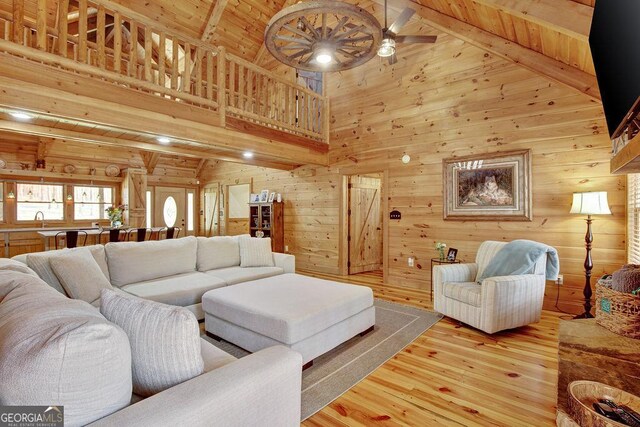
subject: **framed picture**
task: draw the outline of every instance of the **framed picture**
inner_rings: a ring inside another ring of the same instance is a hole
[[[259,202],[260,200],[260,194],[256,193],[252,193],[250,197],[250,202],[255,203]]]
[[[517,151],[452,158],[443,160],[443,170],[444,220],[528,221],[532,221],[531,164],[531,154],[530,150]]]
[[[269,196],[268,202],[270,203],[274,202],[276,195],[276,193],[275,192],[271,192]]]
[[[265,190],[267,189],[260,191],[260,195],[259,202],[263,203],[268,201],[269,195],[269,190]]]
[[[458,250],[454,248],[450,248],[448,251],[447,258],[448,261],[455,261],[457,256]]]

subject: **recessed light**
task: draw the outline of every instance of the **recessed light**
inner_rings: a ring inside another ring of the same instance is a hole
[[[23,112],[17,111],[16,111],[8,113],[14,118],[20,120],[29,120],[33,119],[33,116],[29,114]]]
[[[404,154],[401,159],[402,163],[407,164],[411,161],[411,157],[407,154]]]
[[[169,144],[171,141],[171,139],[167,137],[158,137],[157,140],[159,143],[164,144]]]
[[[254,157],[254,154],[251,152],[244,152],[243,155],[244,158],[250,159]]]

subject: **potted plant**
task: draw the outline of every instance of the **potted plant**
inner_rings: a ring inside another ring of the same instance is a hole
[[[442,242],[437,242],[435,246],[436,250],[438,250],[439,254],[439,257],[440,261],[444,261],[445,259],[444,249],[448,246],[444,243]]]
[[[125,208],[124,205],[120,205],[116,206],[111,206],[105,209],[105,211],[111,223],[111,228],[118,228],[122,225],[123,217],[123,213]]]

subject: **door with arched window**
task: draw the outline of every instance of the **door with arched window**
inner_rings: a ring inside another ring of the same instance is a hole
[[[154,198],[153,227],[178,227],[181,229],[180,236],[195,235],[195,196],[195,192],[191,189],[168,187],[155,187]]]

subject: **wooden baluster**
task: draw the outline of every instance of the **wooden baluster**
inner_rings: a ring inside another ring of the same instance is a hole
[[[172,41],[172,64],[171,85],[171,89],[178,90],[178,79],[179,71],[178,73],[179,59],[179,47],[177,38],[173,36]]]
[[[105,9],[101,4],[98,8],[97,27],[97,34],[96,38],[98,53],[98,66],[102,69],[106,69],[106,63],[105,28],[106,24]]]
[[[68,47],[67,43],[68,37],[68,19],[69,0],[60,0],[58,14],[58,54],[66,58],[68,55]]]
[[[290,104],[290,97],[291,89],[289,85],[285,85],[284,90],[284,105],[283,120],[286,124],[291,125]]]
[[[202,51],[198,46],[196,49],[196,64],[195,68],[196,74],[196,95],[200,97],[202,94]]]
[[[122,73],[121,67],[122,47],[122,19],[120,13],[114,12],[114,50],[114,71],[120,74]]]
[[[238,67],[238,103],[237,107],[244,110],[245,106],[245,71],[244,66],[240,64]]]
[[[253,92],[254,88],[253,77],[253,72],[250,68],[247,71],[247,79],[246,100],[247,104],[244,111],[253,112],[254,108],[253,99],[254,101]]]
[[[229,62],[230,69],[229,70],[229,105],[235,107],[237,106],[236,97],[236,79],[235,75],[236,71],[236,64],[233,62]]]
[[[323,115],[323,120],[322,127],[323,125],[322,131],[324,142],[328,144],[330,139],[330,102],[328,97],[324,97],[323,102],[323,109],[322,107]]]
[[[224,47],[218,47],[217,64],[217,78],[218,90],[217,99],[219,111],[220,121],[220,126],[224,127],[226,124],[226,99],[225,94],[226,90],[225,86],[226,72],[226,64],[227,60],[226,55],[226,51]]]
[[[13,43],[24,44],[24,0],[13,0]]]
[[[166,36],[164,32],[159,32],[158,57],[158,85],[165,87],[166,75],[166,66],[165,62],[166,54]]]
[[[37,0],[36,23],[36,45],[37,49],[41,50],[46,51],[47,45],[47,24],[46,20],[47,16],[46,4],[46,0]]]
[[[87,63],[87,0],[79,0],[79,9],[78,32],[79,41],[78,52],[78,60],[83,63]]]
[[[144,76],[146,81],[150,82],[154,82],[154,79],[152,65],[153,50],[152,37],[152,31],[149,26],[145,26],[144,33]]]
[[[138,61],[138,52],[137,48],[138,42],[138,27],[136,21],[130,21],[129,53],[128,74],[131,77],[137,77]]]
[[[184,50],[184,70],[181,91],[186,93],[190,93],[191,81],[191,47],[190,43],[186,43]]]
[[[262,95],[262,85],[263,81],[262,79],[262,75],[256,73],[256,88],[255,92],[254,101],[256,102],[256,106],[255,113],[259,115],[261,114],[262,108],[262,104],[263,100]]]
[[[213,88],[214,84],[213,75],[213,53],[210,51],[206,51],[206,58],[207,62],[206,67],[206,71],[207,99],[212,100],[213,98]]]

